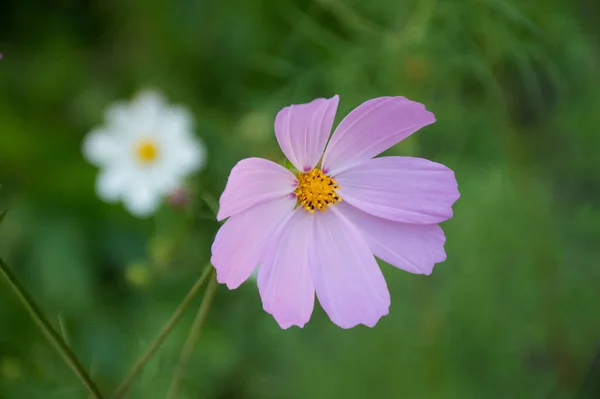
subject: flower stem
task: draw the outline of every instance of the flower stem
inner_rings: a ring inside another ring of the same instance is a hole
[[[216,293],[218,286],[214,271],[211,274],[211,280],[207,288],[201,304],[182,350],[177,368],[172,379],[167,396],[167,399],[174,399],[178,398],[178,392],[181,382],[181,380],[184,376],[195,346],[201,335],[202,329],[206,322],[210,308]]]
[[[194,285],[166,323],[163,326],[152,343],[146,351],[137,361],[130,372],[117,389],[114,395],[114,399],[122,399],[139,373],[161,345],[180,319],[190,303],[198,293],[201,287],[212,274],[213,267],[208,265]]]
[[[65,342],[44,316],[41,310],[24,288],[18,281],[16,277],[2,259],[0,259],[0,274],[4,277],[24,306],[34,321],[52,345],[71,369],[79,378],[90,394],[91,398],[96,399],[102,399],[103,397],[98,388],[79,361],[76,356],[69,348]]]

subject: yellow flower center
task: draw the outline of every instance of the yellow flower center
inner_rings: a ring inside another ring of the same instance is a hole
[[[158,156],[158,148],[155,142],[151,140],[144,139],[140,141],[137,145],[136,149],[136,153],[138,161],[143,164],[148,164],[154,162]]]
[[[314,213],[315,209],[322,211],[326,211],[328,207],[343,200],[337,195],[336,190],[340,187],[334,179],[326,175],[318,168],[315,168],[310,171],[305,173],[301,172],[297,177],[299,183],[295,193],[301,206],[311,213]]]

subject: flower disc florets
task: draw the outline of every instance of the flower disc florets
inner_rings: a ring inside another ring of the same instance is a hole
[[[301,206],[311,213],[314,213],[315,209],[321,211],[326,211],[328,207],[343,200],[336,192],[340,187],[336,181],[322,172],[319,168],[315,168],[308,172],[301,173],[297,176],[298,182],[298,186],[295,193]]]

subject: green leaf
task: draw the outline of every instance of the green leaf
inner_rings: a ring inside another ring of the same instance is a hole
[[[0,225],[3,222],[5,215],[6,217],[7,211],[8,210],[3,210],[5,211],[0,211]]]

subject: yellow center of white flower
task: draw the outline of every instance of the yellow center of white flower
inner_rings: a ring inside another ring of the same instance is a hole
[[[136,156],[138,161],[143,164],[148,164],[152,163],[157,159],[159,152],[158,148],[155,142],[147,139],[142,139],[144,140],[139,141],[136,147]]]
[[[342,201],[342,199],[336,192],[340,187],[334,179],[326,175],[318,168],[315,168],[310,171],[305,173],[301,172],[297,177],[299,183],[295,193],[301,206],[311,213],[314,213],[315,209],[322,211],[327,211],[327,207]]]

